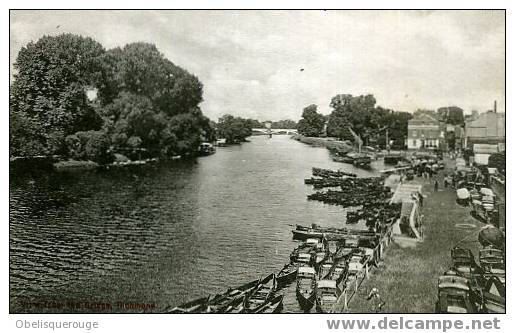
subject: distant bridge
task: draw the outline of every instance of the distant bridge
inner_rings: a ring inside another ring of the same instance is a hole
[[[271,133],[273,135],[288,135],[297,134],[297,130],[295,129],[275,129],[257,128],[253,128],[252,131],[253,135],[267,135]]]

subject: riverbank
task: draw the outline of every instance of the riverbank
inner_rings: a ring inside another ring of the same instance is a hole
[[[334,138],[309,137],[298,134],[292,136],[292,139],[296,140],[303,143],[317,147],[325,147],[329,149],[347,150],[349,151],[353,150],[353,146],[347,143],[347,142],[335,140]]]
[[[356,313],[372,313],[372,302],[367,300],[368,294],[373,287],[377,288],[386,304],[383,313],[433,313],[437,298],[437,278],[452,265],[450,250],[459,243],[464,247],[470,248],[474,254],[478,255],[479,245],[477,238],[478,232],[484,224],[473,218],[468,207],[462,207],[457,204],[455,191],[451,188],[440,188],[439,192],[434,192],[433,182],[436,177],[441,185],[445,173],[449,173],[454,167],[454,161],[447,160],[445,172],[440,172],[438,176],[431,179],[415,178],[414,183],[418,182],[423,185],[423,192],[425,196],[422,212],[424,216],[424,241],[413,248],[402,248],[394,242],[388,249],[384,261],[380,263],[378,268],[370,275],[370,279],[363,284],[349,306],[349,311]]]

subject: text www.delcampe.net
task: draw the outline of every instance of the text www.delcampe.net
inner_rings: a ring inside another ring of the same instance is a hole
[[[423,330],[429,330],[445,332],[451,329],[472,329],[476,330],[489,329],[500,329],[500,320],[496,316],[492,319],[473,319],[467,320],[435,319],[408,319],[401,316],[395,319],[386,317],[377,320],[363,319],[335,319],[333,320],[327,319],[327,329],[357,330],[380,329],[387,329],[400,330],[404,329]]]

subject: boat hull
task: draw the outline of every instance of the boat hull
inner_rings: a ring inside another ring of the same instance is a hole
[[[316,293],[314,289],[310,294],[302,293],[301,292],[297,290],[296,294],[298,302],[301,308],[306,311],[310,310],[314,305],[316,301]]]

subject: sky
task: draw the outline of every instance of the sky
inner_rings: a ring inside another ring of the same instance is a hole
[[[204,100],[201,105],[203,112],[214,121],[225,113],[262,120],[299,119],[303,108],[311,104],[317,104],[319,112],[327,114],[331,111],[329,104],[332,97],[341,93],[357,95],[373,94],[380,106],[400,111],[412,112],[419,108],[435,109],[439,107],[457,105],[468,113],[472,110],[483,112],[492,108],[496,99],[499,112],[505,112],[505,11],[10,11],[10,58],[11,68],[21,47],[44,36],[71,33],[92,37],[108,49],[139,41],[153,43],[172,62],[196,75],[204,85]]]

